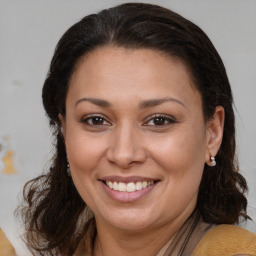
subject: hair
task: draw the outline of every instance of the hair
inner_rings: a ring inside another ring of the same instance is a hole
[[[70,80],[75,69],[82,57],[100,47],[111,45],[117,47],[133,49],[152,49],[181,61],[185,64],[196,88],[201,93],[203,113],[205,121],[211,120],[217,106],[222,106],[225,111],[225,119],[222,143],[216,157],[217,165],[213,167],[205,166],[200,186],[196,208],[200,213],[205,222],[217,224],[233,224],[239,222],[240,218],[246,219],[247,200],[244,194],[247,190],[246,180],[238,172],[238,165],[235,155],[235,129],[232,94],[228,78],[222,60],[207,35],[197,26],[173,11],[156,5],[137,3],[127,3],[85,17],[67,30],[58,43],[42,91],[43,104],[56,142],[55,144],[56,150],[51,167],[47,173],[30,181],[25,185],[23,194],[24,200],[22,215],[27,231],[25,235],[28,246],[32,252],[42,255],[72,255],[90,227],[89,223],[94,223],[94,218],[88,212],[88,208],[78,193],[71,178],[67,173],[67,160],[65,146],[61,132],[61,124],[58,116],[60,112],[65,118],[65,102]]]

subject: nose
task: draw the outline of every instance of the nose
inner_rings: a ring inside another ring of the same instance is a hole
[[[126,126],[122,126],[117,129],[112,135],[111,142],[107,152],[107,159],[112,163],[123,169],[127,169],[136,164],[140,164],[145,161],[147,156],[145,148],[143,146],[143,141],[140,135],[138,130],[135,128]]]

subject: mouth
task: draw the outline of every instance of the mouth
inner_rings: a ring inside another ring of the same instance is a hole
[[[147,180],[140,181],[126,182],[122,182],[110,180],[101,180],[106,186],[112,190],[118,191],[121,192],[126,192],[131,193],[133,192],[142,190],[152,186],[157,183],[159,182],[159,180],[155,180],[145,181]]]
[[[98,180],[102,185],[104,190],[109,197],[114,200],[123,203],[128,203],[135,202],[138,200],[145,198],[146,195],[151,194],[151,190],[155,191],[155,187],[159,187],[157,186],[161,181],[161,180],[148,177],[131,176],[129,177],[112,176],[108,176],[106,177],[102,177],[102,178]]]

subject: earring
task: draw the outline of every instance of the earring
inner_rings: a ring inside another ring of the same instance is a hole
[[[70,176],[70,167],[68,162],[67,167],[67,175]]]
[[[211,156],[210,158],[211,162],[209,166],[213,167],[216,166],[216,162],[215,157]]]

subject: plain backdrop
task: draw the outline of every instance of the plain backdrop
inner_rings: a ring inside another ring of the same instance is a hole
[[[15,219],[13,212],[17,205],[24,183],[37,175],[48,166],[52,152],[52,145],[50,133],[41,102],[41,91],[55,46],[61,35],[73,24],[86,15],[117,4],[132,1],[112,0],[43,0],[39,1],[27,0],[0,0],[0,137],[8,136],[9,147],[14,153],[13,160],[17,173],[12,175],[0,174],[0,225],[16,248],[18,255],[28,256],[19,238],[21,231],[19,224]],[[241,171],[248,181],[249,189],[249,205],[248,210],[252,218],[256,219],[256,99],[256,0],[250,0],[163,0],[146,2],[162,5],[175,11],[197,24],[208,34],[224,61],[234,94],[237,122],[237,153],[240,164]],[[255,224],[248,222],[245,227],[256,232]]]

